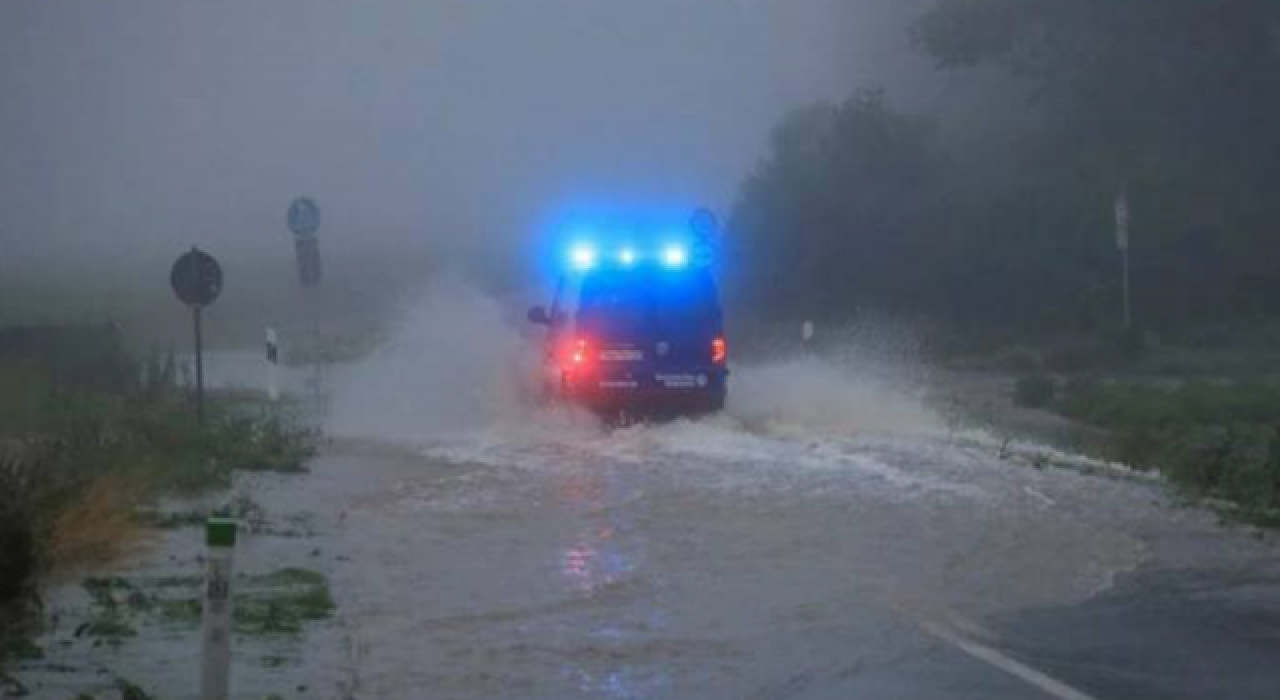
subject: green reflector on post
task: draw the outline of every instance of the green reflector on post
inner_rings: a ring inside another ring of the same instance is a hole
[[[236,540],[237,524],[235,520],[224,518],[211,518],[207,521],[206,532],[206,544],[210,547],[234,547]]]

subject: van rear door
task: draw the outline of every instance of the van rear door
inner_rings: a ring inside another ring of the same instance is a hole
[[[696,368],[709,365],[712,340],[722,334],[722,320],[717,291],[707,270],[660,270],[640,269],[599,273],[584,280],[576,327],[597,345],[602,366],[644,366],[654,369]]]

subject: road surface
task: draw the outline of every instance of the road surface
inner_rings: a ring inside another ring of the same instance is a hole
[[[355,697],[514,698],[1276,698],[1280,685],[1280,574],[1274,544],[1170,503],[1157,484],[1001,460],[994,448],[956,438],[826,437],[755,433],[730,419],[602,432],[579,425],[537,425],[435,442],[409,450],[380,443],[339,442],[321,461],[297,499],[325,504],[334,547],[344,555],[334,574],[344,633],[350,638],[350,687]]]

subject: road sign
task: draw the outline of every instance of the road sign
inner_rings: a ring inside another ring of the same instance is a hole
[[[320,210],[315,201],[307,197],[300,197],[293,200],[288,210],[287,220],[288,226],[294,235],[301,237],[313,236],[318,230],[320,226]]]
[[[204,420],[204,401],[202,319],[202,310],[219,296],[223,286],[223,275],[220,266],[212,256],[193,247],[191,251],[180,256],[171,269],[171,285],[177,297],[191,309],[193,314],[197,388],[197,416],[202,425]]]
[[[319,285],[322,275],[322,264],[319,249],[318,239],[313,236],[297,236],[295,240],[295,250],[300,283],[303,288],[313,288]]]
[[[223,275],[220,266],[212,256],[194,248],[178,258],[172,268],[170,281],[172,288],[179,299],[188,306],[197,307],[207,306],[217,299],[222,289]]]
[[[710,209],[700,208],[694,212],[690,219],[689,225],[692,232],[697,236],[703,238],[709,238],[718,233],[719,227],[719,221],[717,216]]]

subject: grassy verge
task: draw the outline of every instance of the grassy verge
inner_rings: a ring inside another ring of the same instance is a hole
[[[75,631],[75,637],[101,638],[109,644],[118,644],[137,634],[137,628],[145,622],[156,621],[171,627],[192,629],[199,625],[202,613],[201,590],[202,578],[198,576],[142,577],[133,580],[117,577],[92,577],[84,579],[82,585],[92,600],[90,615]],[[322,573],[300,568],[282,568],[266,574],[244,577],[237,581],[238,592],[235,597],[233,627],[237,634],[299,636],[307,623],[330,619],[335,607],[326,577]]]
[[[110,331],[51,329],[48,333],[26,332],[16,340],[0,335],[0,606],[35,599],[39,580],[94,569],[110,562],[135,541],[143,524],[138,515],[164,494],[190,495],[228,486],[235,470],[298,471],[312,451],[312,437],[284,412],[244,396],[213,394],[205,426],[196,424],[185,392],[175,385],[172,361],[136,362],[121,349],[119,339]],[[4,618],[0,616],[0,637],[4,637]],[[75,353],[62,347],[73,343]]]
[[[999,343],[966,347],[940,361],[953,369],[1017,376],[1012,399],[1020,408],[1044,410],[1101,431],[1102,441],[1091,440],[1089,452],[1141,469],[1159,470],[1172,484],[1190,498],[1209,500],[1234,516],[1260,524],[1280,525],[1280,375],[1274,364],[1275,339],[1280,338],[1280,323],[1206,326],[1162,334],[1147,332],[1062,335],[1021,344]]]
[[[1112,437],[1109,457],[1139,468],[1159,469],[1189,496],[1221,499],[1234,505],[1229,508],[1250,521],[1280,525],[1280,383],[1235,381],[1156,383],[1079,378],[1067,381],[1051,408],[1067,417],[1107,430]]]

